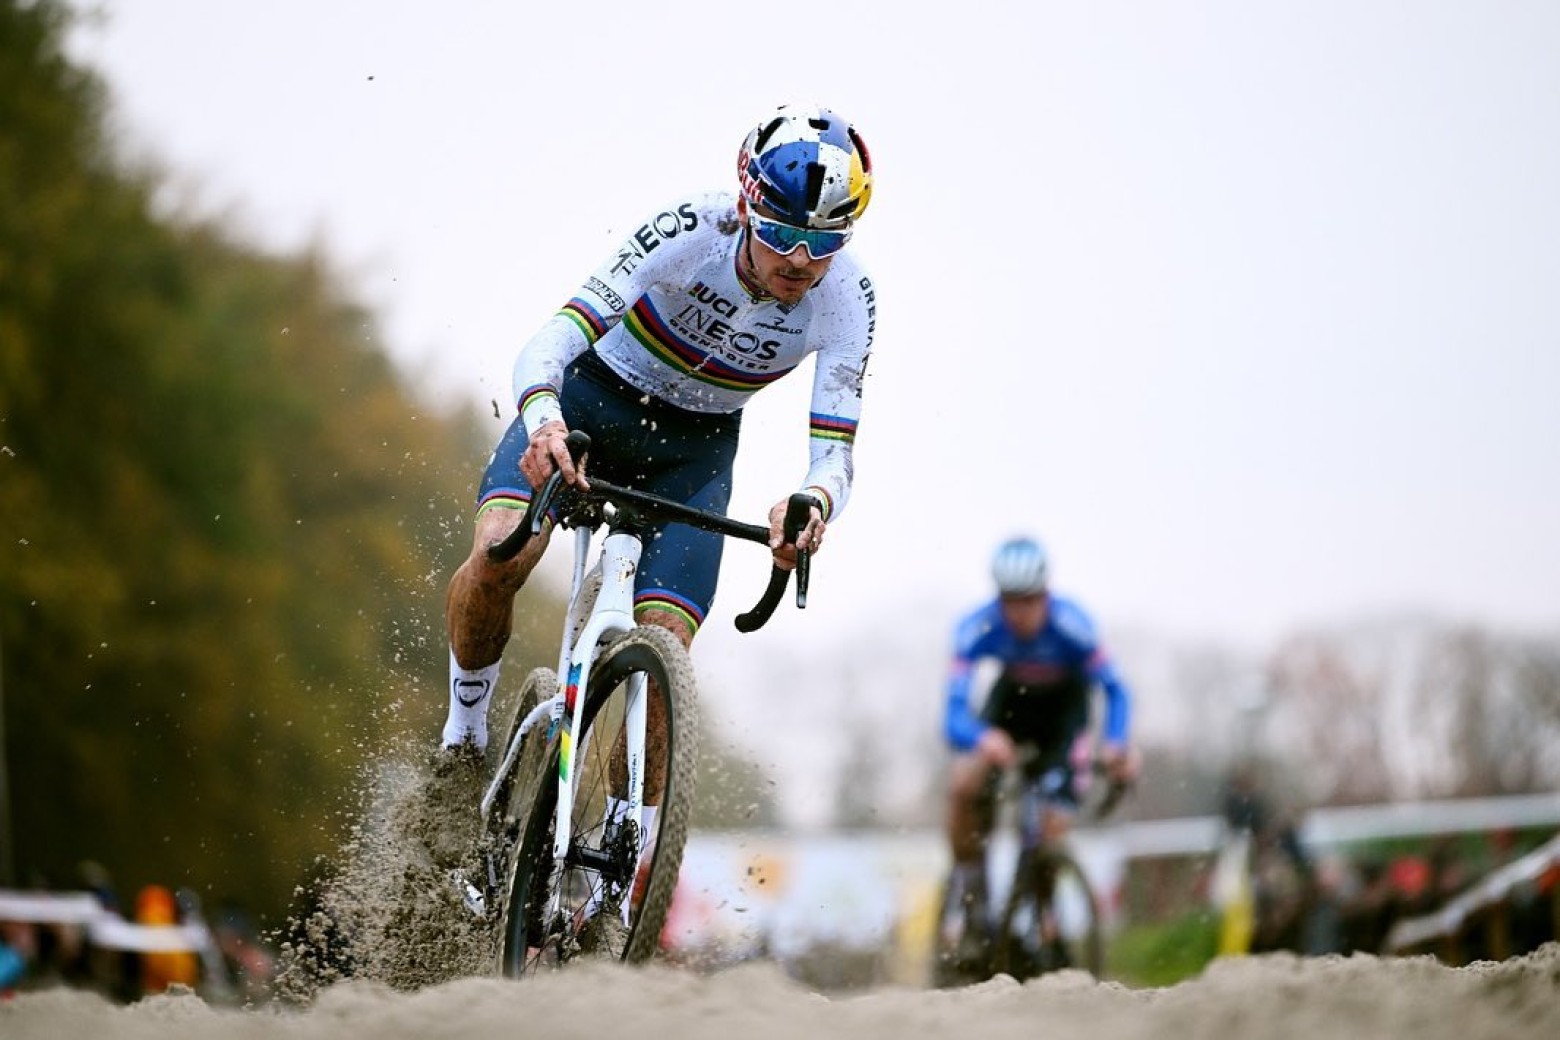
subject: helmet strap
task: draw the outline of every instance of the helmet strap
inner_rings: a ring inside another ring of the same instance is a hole
[[[752,254],[752,237],[751,230],[744,219],[741,233],[743,239],[738,262],[746,265],[746,274],[749,281],[763,294],[762,298],[768,298],[768,291],[759,275],[758,269]]]

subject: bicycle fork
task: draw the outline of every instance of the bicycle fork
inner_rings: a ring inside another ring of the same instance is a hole
[[[584,568],[592,531],[583,527],[576,530],[575,566],[559,671],[565,685],[560,712],[558,793],[555,820],[549,918],[561,911],[562,891],[559,882],[568,860],[572,837],[572,814],[575,798],[576,764],[589,749],[574,744],[583,727],[584,691],[597,647],[606,639],[633,629],[633,591],[642,545],[637,536],[616,532],[608,533],[597,565],[587,574]],[[628,782],[624,823],[632,821],[642,850],[642,815],[645,745],[647,722],[645,675],[638,673],[629,676],[625,723]]]

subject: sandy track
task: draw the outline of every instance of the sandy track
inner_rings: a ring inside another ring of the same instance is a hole
[[[772,965],[751,965],[708,977],[668,969],[591,965],[525,982],[465,978],[406,994],[373,983],[349,982],[327,988],[307,1009],[246,1011],[212,1008],[194,996],[163,996],[124,1007],[87,993],[63,991],[24,994],[0,1007],[0,1035],[17,1040],[93,1037],[108,1040],[161,1040],[366,1037],[378,1040],[523,1037],[596,1038],[613,1034],[696,1040],[845,1037],[867,1040],[961,1037],[1084,1037],[1096,1039],[1388,1037],[1421,1040],[1552,1039],[1560,1035],[1560,945],[1552,944],[1526,958],[1453,970],[1426,958],[1392,960],[1363,956],[1306,960],[1281,954],[1216,962],[1201,977],[1164,989],[1133,990],[1070,973],[1021,986],[1004,977],[963,991],[878,990],[849,996],[824,997],[794,983]]]

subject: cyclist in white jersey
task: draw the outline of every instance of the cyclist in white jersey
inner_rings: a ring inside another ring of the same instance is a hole
[[[870,199],[872,178],[868,153],[854,127],[829,109],[786,106],[749,132],[738,155],[739,191],[693,194],[649,214],[522,349],[514,366],[513,386],[518,414],[495,452],[480,489],[472,551],[451,580],[446,604],[451,678],[443,747],[485,747],[487,710],[511,626],[513,599],[546,548],[547,538],[535,539],[510,563],[491,562],[484,551],[515,528],[526,514],[531,494],[557,466],[572,485],[586,486],[564,445],[573,427],[592,434],[590,473],[709,509],[726,509],[742,408],[755,393],[815,356],[810,413],[810,464],[798,485],[780,487],[770,519],[772,553],[780,566],[794,566],[796,547],[818,552],[826,530],[847,504],[852,481],[852,449],[875,322],[874,286],[862,266],[843,248]],[[636,581],[636,619],[665,627],[688,645],[711,607],[723,538],[672,523],[648,542]],[[792,547],[782,545],[781,527],[788,496],[799,487],[816,500],[809,522]]]

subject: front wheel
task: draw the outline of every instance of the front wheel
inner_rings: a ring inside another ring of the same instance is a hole
[[[598,655],[585,688],[580,732],[573,735],[569,765],[574,787],[569,845],[561,862],[555,862],[553,851],[564,740],[555,739],[548,748],[544,775],[527,817],[514,859],[501,927],[501,973],[515,978],[586,955],[637,963],[655,954],[677,882],[692,801],[697,755],[697,701],[692,667],[685,648],[668,630],[642,625],[611,642]],[[648,721],[644,753],[645,801],[658,807],[652,832],[639,842],[631,827],[609,820],[608,798],[626,798],[626,725],[631,686],[643,687]]]
[[[985,903],[984,893],[977,897],[962,890],[956,874],[951,871],[943,886],[933,946],[930,982],[934,989],[957,988],[983,982],[992,976],[992,953],[990,935],[969,933],[971,911],[965,905],[967,896],[974,897],[981,908],[979,913],[983,920]]]
[[[530,812],[544,778],[545,762],[550,736],[549,718],[545,715],[532,721],[532,726],[522,735],[519,730],[539,706],[553,701],[558,691],[557,676],[551,669],[537,667],[527,676],[517,696],[504,713],[504,739],[497,749],[501,757],[492,791],[493,797],[484,821],[482,874],[489,913],[501,918],[512,868],[512,854],[519,844]],[[518,737],[519,747],[513,747]]]
[[[1021,980],[1064,969],[1083,970],[1099,979],[1103,972],[1103,942],[1098,903],[1089,881],[1075,859],[1065,851],[1031,851],[1023,853],[999,925],[994,962],[995,970]]]

